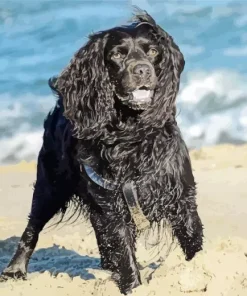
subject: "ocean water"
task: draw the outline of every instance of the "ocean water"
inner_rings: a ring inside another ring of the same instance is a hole
[[[56,75],[65,67],[76,50],[86,42],[86,36],[90,33],[125,23],[132,14],[132,4],[148,11],[164,29],[172,35],[184,54],[186,61],[185,69],[183,73],[180,92],[177,100],[179,113],[177,118],[187,144],[191,148],[222,143],[235,143],[240,144],[247,141],[247,1],[207,0],[162,0],[135,0],[131,1],[119,0],[103,1],[63,0],[0,0],[0,163],[13,163],[23,159],[28,160],[35,159],[42,141],[43,121],[47,113],[54,105],[55,99],[46,83],[49,77]]]

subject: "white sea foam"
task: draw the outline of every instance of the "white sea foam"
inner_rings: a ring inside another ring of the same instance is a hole
[[[197,104],[201,101],[206,100],[208,94],[212,94],[216,96],[214,97],[221,99],[220,104],[224,106],[235,101],[240,98],[244,98],[247,99],[247,77],[241,75],[237,72],[226,70],[216,70],[211,72],[199,71],[192,72],[188,74],[185,84],[181,90],[179,94],[179,101],[188,103],[193,105]]]
[[[204,72],[194,72],[189,74],[178,96],[179,113],[178,118],[184,137],[190,146],[195,146],[210,145],[225,142],[232,142],[239,143],[247,141],[247,78],[235,72],[224,70],[219,70],[208,73]]]
[[[55,99],[52,95],[48,96],[35,96],[31,94],[27,94],[23,97],[15,97],[15,102],[10,95],[6,94],[0,96],[0,163],[10,163],[22,160],[31,160],[36,158],[42,143],[43,125],[43,121],[46,115],[55,103]]]
[[[12,163],[17,161],[24,160],[28,161],[36,159],[38,151],[40,150],[42,142],[42,130],[38,131],[29,131],[21,132],[17,133],[11,137],[7,137],[0,139],[0,145],[1,149],[0,158],[0,163]]]

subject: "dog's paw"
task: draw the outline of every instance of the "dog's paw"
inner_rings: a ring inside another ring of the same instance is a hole
[[[186,254],[185,260],[188,261],[192,260],[195,256],[197,252],[201,251],[202,249],[201,247],[200,249],[198,248],[197,250],[187,251]]]
[[[140,279],[139,276],[138,276],[134,278],[130,281],[128,280],[130,279],[128,276],[127,280],[123,275],[121,278],[121,275],[119,273],[113,272],[112,276],[112,280],[116,283],[120,290],[121,294],[127,295],[131,294],[133,289],[134,289],[142,284]]]
[[[8,269],[8,268],[6,269],[1,273],[0,278],[0,282],[4,282],[11,279],[16,280],[26,280],[27,276],[26,272],[21,271],[23,270],[17,269]]]
[[[189,261],[193,259],[196,254],[197,253],[203,249],[202,246],[202,237],[199,237],[199,238],[191,240],[189,244],[188,244],[184,250],[185,256],[186,261]]]

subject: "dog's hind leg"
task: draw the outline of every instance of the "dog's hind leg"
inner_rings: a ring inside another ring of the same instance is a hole
[[[67,188],[71,188],[70,184],[66,183],[65,180],[61,180],[62,176],[57,177],[56,172],[54,170],[55,165],[54,161],[55,161],[54,155],[46,153],[45,154],[42,148],[39,155],[37,171],[37,180],[34,191],[33,196],[31,211],[28,224],[23,234],[22,235],[16,251],[7,268],[5,268],[0,277],[0,281],[7,280],[8,278],[21,279],[25,279],[26,277],[28,262],[36,246],[38,240],[39,234],[45,225],[59,210],[65,206],[71,195]]]
[[[113,278],[119,286],[121,293],[127,294],[131,292],[131,290],[141,284],[140,273],[137,264],[135,253],[135,226],[130,223],[125,222],[123,217],[119,216],[112,212],[108,212],[107,214],[92,213],[90,218],[95,232],[101,257],[102,268],[107,269],[113,272]]]

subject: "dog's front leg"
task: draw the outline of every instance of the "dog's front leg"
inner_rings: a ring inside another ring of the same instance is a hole
[[[18,246],[17,250],[9,264],[7,268],[5,268],[5,269],[0,276],[0,282],[3,281],[10,279],[8,278],[19,279],[26,279],[27,269],[28,262],[37,243],[40,230],[40,228],[31,221],[30,220],[24,232],[18,245]]]
[[[196,200],[196,187],[189,158],[186,158],[183,165],[182,176],[181,176],[183,187],[182,192],[180,196],[177,196],[173,205],[168,206],[168,220],[170,220],[173,230],[174,235],[176,236],[182,249],[186,256],[186,260],[191,260],[195,255],[198,252],[203,249],[203,225],[200,218],[198,214]]]
[[[174,234],[177,238],[182,249],[186,256],[187,261],[191,260],[197,252],[201,251],[203,247],[203,226],[200,218],[198,214],[197,210],[188,210],[180,215],[180,214],[174,219],[172,219],[174,224],[175,224],[173,228]]]
[[[138,269],[135,253],[135,227],[131,222],[127,224],[122,216],[118,215],[114,212],[109,212],[107,213],[92,213],[90,218],[95,232],[101,257],[101,264],[103,269],[107,269],[113,272],[113,278],[118,285],[121,293],[126,294],[130,293],[133,289],[141,284],[140,273]]]

